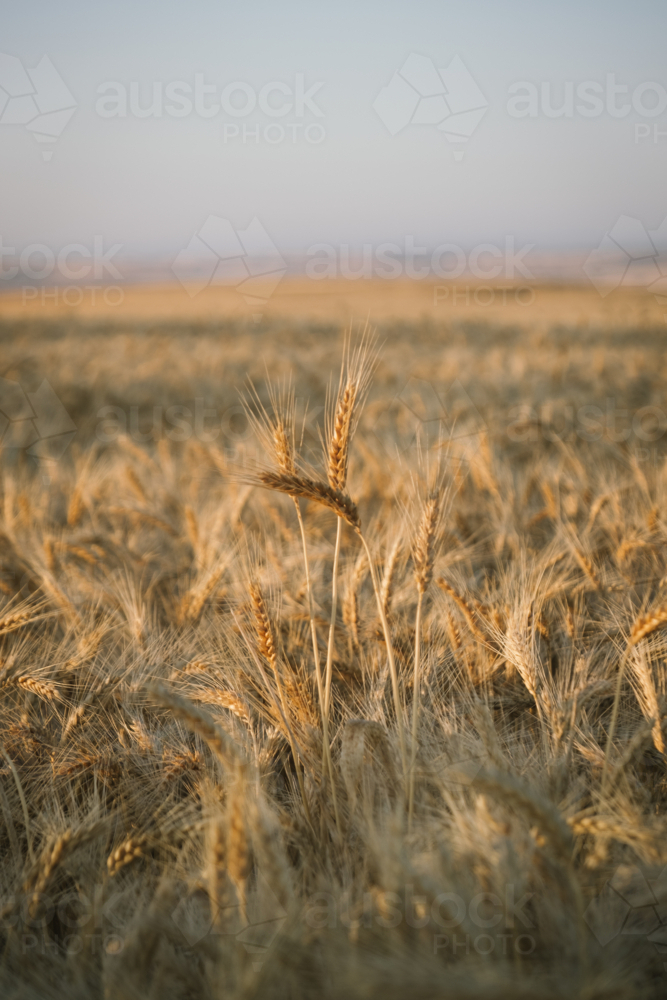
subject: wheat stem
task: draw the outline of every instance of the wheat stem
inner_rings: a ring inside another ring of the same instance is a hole
[[[259,656],[236,615],[233,615],[250,653],[260,673],[266,689],[273,701],[275,709],[283,722],[292,753],[297,779],[307,821],[312,830],[312,820],[306,797],[301,767],[304,763],[304,755],[295,737],[289,721],[288,710],[280,677],[276,658],[271,661],[279,695],[277,700],[272,686]]]
[[[342,533],[342,521],[340,516],[337,520],[337,528],[333,564],[332,587],[332,604],[331,617],[328,638],[327,656],[325,678],[325,714],[328,720],[330,708],[330,697],[332,677],[335,624],[337,608],[338,590],[338,566]]]
[[[10,768],[17,788],[23,811],[28,852],[31,862],[35,863],[35,857],[32,845],[29,815],[24,792],[15,765],[3,746],[2,753]]]
[[[411,832],[413,816],[415,777],[415,768],[417,749],[417,733],[420,697],[421,677],[421,623],[423,599],[423,592],[420,588],[418,595],[418,600],[415,621],[415,641],[413,687],[411,754],[409,790],[408,823],[408,832]]]
[[[619,668],[610,725],[605,752],[605,757],[601,782],[601,790],[604,795],[608,783],[609,763],[613,740],[615,734],[618,718],[622,685],[629,656],[634,647],[647,636],[667,622],[667,605],[638,618],[631,631]]]
[[[360,529],[356,529],[366,551],[370,569],[372,582],[384,635],[390,672],[398,731],[404,780],[407,784],[407,758],[402,704],[400,694],[398,675],[394,657],[390,632],[388,623],[384,609],[376,569],[367,542]]]
[[[340,833],[340,828],[335,782],[330,750],[328,732],[328,715],[325,709],[325,697],[319,653],[317,633],[314,612],[305,527],[297,498],[293,497],[301,534],[310,622],[314,659],[323,733],[323,750],[327,772],[330,780],[336,825]]]

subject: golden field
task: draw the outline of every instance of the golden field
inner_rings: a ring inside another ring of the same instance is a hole
[[[3,435],[0,508],[0,915],[2,991],[9,998],[217,998],[662,997],[667,979],[667,775],[665,769],[667,574],[667,326],[663,307],[641,289],[622,289],[603,298],[589,288],[535,284],[523,303],[508,285],[489,305],[470,287],[380,282],[312,282],[289,277],[262,307],[241,304],[232,289],[210,288],[193,297],[175,286],[124,286],[120,305],[23,300],[21,291],[0,296],[0,431]]]
[[[0,317],[8,320],[66,318],[88,321],[151,322],[170,320],[181,322],[209,322],[227,317],[254,322],[257,315],[273,319],[344,323],[369,317],[375,322],[431,319],[444,322],[467,320],[547,328],[552,323],[617,325],[631,323],[645,328],[665,321],[665,306],[640,287],[621,287],[602,297],[591,285],[496,281],[487,284],[476,279],[444,282],[370,279],[348,280],[321,280],[286,276],[265,303],[247,304],[232,285],[211,285],[197,292],[195,285],[126,283],[118,286],[60,286],[32,287],[6,291],[0,295]]]

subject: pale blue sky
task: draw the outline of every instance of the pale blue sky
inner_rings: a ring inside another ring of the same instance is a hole
[[[509,235],[542,248],[593,247],[621,214],[635,217],[654,230],[667,214],[667,134],[653,140],[653,127],[667,133],[667,111],[652,119],[633,110],[626,117],[596,116],[513,118],[508,112],[509,87],[519,81],[551,84],[558,103],[566,83],[604,82],[609,73],[632,91],[649,81],[667,88],[667,5],[663,0],[547,2],[463,0],[437,3],[414,0],[238,2],[135,0],[53,2],[24,0],[4,9],[0,50],[33,67],[47,54],[71,91],[78,108],[54,145],[50,162],[41,159],[44,148],[23,125],[0,125],[0,234],[6,245],[85,243],[98,233],[130,254],[170,255],[183,247],[211,213],[244,227],[256,214],[282,252],[299,254],[315,243],[402,242],[407,235],[426,244],[500,242]],[[259,111],[242,120],[220,113],[213,117],[103,118],[96,112],[97,88],[107,81],[140,83],[145,101],[153,83],[194,82],[196,73],[220,90],[237,80],[256,92],[274,80],[291,88],[302,73],[307,87],[322,81],[315,99],[324,116],[270,118]],[[393,137],[373,109],[373,102],[411,52],[431,58],[437,68],[447,67],[458,54],[489,104],[457,162],[453,146],[434,125],[409,124]],[[326,133],[322,142],[223,142],[223,123],[255,126],[320,123]],[[636,142],[636,126],[648,126],[651,134]]]

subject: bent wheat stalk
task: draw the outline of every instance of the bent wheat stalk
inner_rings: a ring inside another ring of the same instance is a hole
[[[602,795],[606,791],[608,783],[609,763],[612,745],[617,725],[622,685],[628,660],[633,648],[642,640],[667,622],[667,605],[663,605],[654,611],[639,617],[632,628],[619,668],[609,731],[607,739],[601,784]]]
[[[321,481],[297,474],[288,474],[266,471],[258,473],[256,480],[250,480],[254,484],[258,484],[293,497],[299,497],[316,502],[331,510],[357,531],[360,526],[360,520],[358,511],[356,506],[349,496]]]
[[[159,705],[170,710],[173,716],[180,720],[203,739],[225,767],[230,769],[242,759],[240,749],[212,718],[209,713],[199,708],[187,699],[178,695],[155,680],[147,685],[146,690]]]

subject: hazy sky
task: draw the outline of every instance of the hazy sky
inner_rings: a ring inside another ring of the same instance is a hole
[[[529,241],[540,248],[593,247],[621,214],[638,218],[649,230],[658,227],[667,213],[667,87],[667,3],[663,0],[511,0],[439,2],[384,0],[283,0],[279,2],[108,0],[24,0],[4,7],[0,52],[18,58],[27,71],[48,56],[77,106],[54,143],[36,141],[40,126],[16,100],[23,95],[16,73],[0,87],[13,87],[12,124],[0,118],[0,234],[5,246],[91,244],[95,234],[131,253],[172,254],[183,248],[212,213],[243,229],[256,215],[282,252],[298,254],[317,243],[360,245],[410,239],[427,244]],[[512,85],[528,82],[535,102],[526,117],[508,111]],[[117,100],[127,95],[127,113],[105,118],[100,111],[100,87],[110,83]],[[154,86],[162,100],[162,113],[139,118],[129,99],[138,88],[139,109],[149,107]],[[38,94],[48,115],[64,105],[51,79]],[[468,141],[452,142],[436,125],[443,120],[443,96],[453,132],[471,131]],[[191,111],[197,75],[212,91]],[[385,122],[373,103],[393,80],[382,105]],[[550,118],[548,109],[564,103],[565,115]],[[180,104],[168,98],[167,86],[180,93]],[[400,74],[410,54],[422,57]],[[609,83],[627,88],[609,97]],[[50,118],[43,128],[59,130]]]

